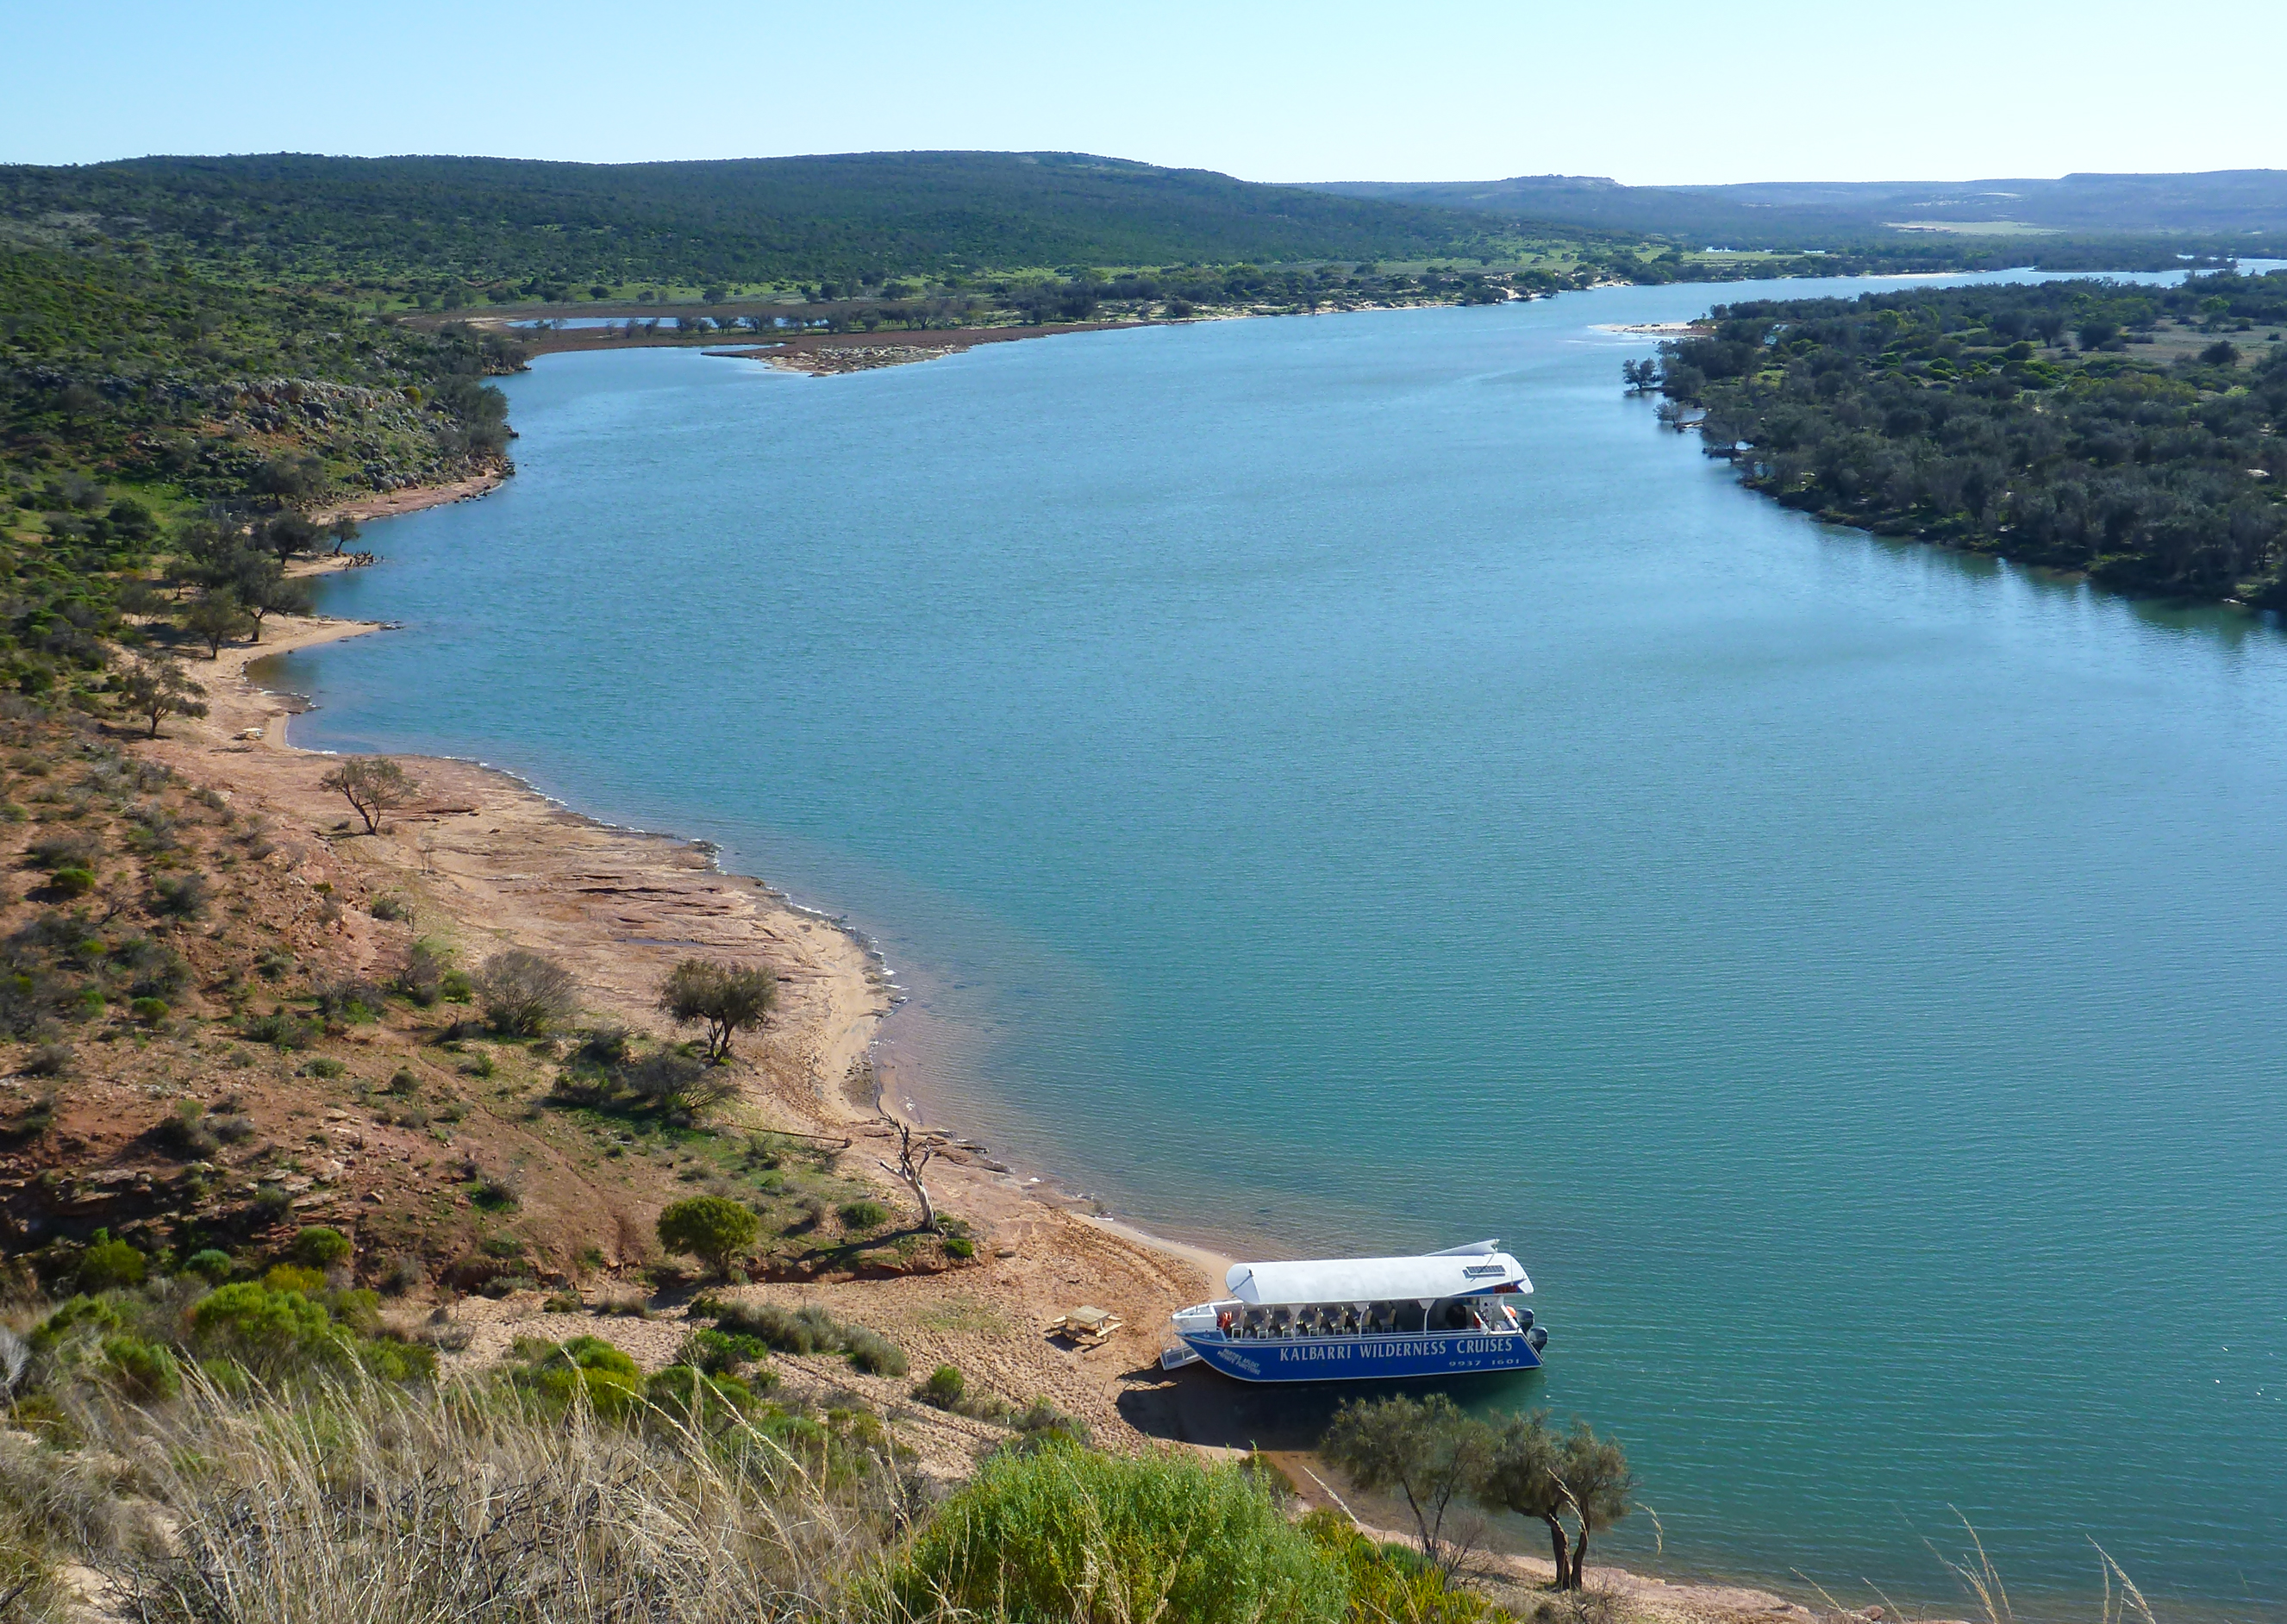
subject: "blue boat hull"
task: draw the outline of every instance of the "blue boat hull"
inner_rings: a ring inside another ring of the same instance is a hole
[[[1428,1334],[1226,1341],[1219,1335],[1184,1335],[1182,1339],[1207,1363],[1238,1380],[1261,1383],[1423,1378],[1531,1369],[1542,1366],[1542,1359],[1522,1335]]]

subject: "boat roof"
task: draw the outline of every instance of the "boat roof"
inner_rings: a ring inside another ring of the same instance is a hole
[[[1500,1250],[1497,1240],[1425,1256],[1235,1264],[1226,1275],[1226,1287],[1238,1302],[1264,1306],[1400,1301],[1427,1302],[1510,1287],[1524,1294],[1533,1290],[1529,1277],[1515,1257]]]

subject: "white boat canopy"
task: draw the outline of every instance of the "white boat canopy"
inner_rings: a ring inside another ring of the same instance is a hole
[[[1500,1241],[1491,1240],[1428,1256],[1238,1264],[1226,1274],[1226,1289],[1239,1302],[1262,1306],[1411,1302],[1425,1305],[1436,1300],[1505,1288],[1528,1294],[1534,1288],[1517,1259],[1499,1250]]]

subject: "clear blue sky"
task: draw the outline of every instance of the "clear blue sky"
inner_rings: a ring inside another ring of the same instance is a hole
[[[0,105],[0,161],[66,163],[148,154],[293,150],[341,154],[452,153],[588,160],[645,160],[929,147],[1077,150],[1219,170],[1252,179],[1469,178],[1551,171],[1611,176],[1632,183],[2045,176],[2069,171],[2287,167],[2280,83],[2287,60],[2287,3],[2236,0],[2191,6],[2091,0],[1933,0],[1901,6],[1843,0],[1490,2],[1466,5],[975,4],[638,7],[421,0],[383,5],[334,0],[5,0],[0,28],[12,60]]]

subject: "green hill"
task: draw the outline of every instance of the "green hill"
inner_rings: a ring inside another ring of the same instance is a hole
[[[211,275],[392,290],[440,282],[560,297],[595,284],[616,290],[638,282],[729,287],[822,279],[851,281],[1028,267],[1398,259],[1475,254],[1514,229],[1477,214],[1238,181],[1224,175],[1077,154],[922,152],[689,162],[598,165],[462,157],[335,158],[292,154],[154,158],[77,167],[0,166],[0,229],[36,239],[143,242]]]

